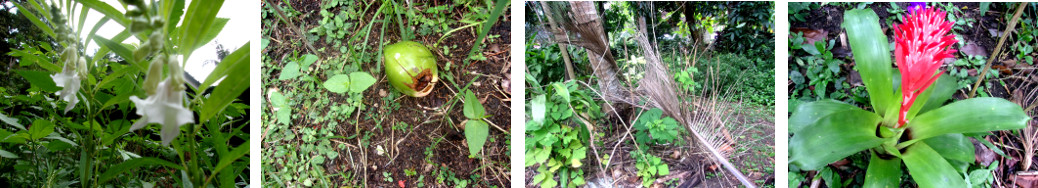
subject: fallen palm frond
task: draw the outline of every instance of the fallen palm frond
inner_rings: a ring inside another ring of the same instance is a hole
[[[722,139],[723,137],[720,130],[724,130],[723,117],[731,117],[723,114],[728,110],[722,109],[717,95],[707,99],[702,105],[707,108],[695,109],[687,109],[682,106],[675,88],[672,78],[667,69],[666,65],[662,63],[655,48],[650,44],[646,34],[645,18],[641,17],[638,21],[639,34],[636,35],[636,40],[643,48],[646,60],[646,76],[639,82],[638,91],[648,97],[648,104],[659,108],[665,113],[679,121],[693,136],[703,149],[710,153],[712,157],[741,182],[746,187],[756,187],[738,168],[727,159],[727,155],[718,148],[725,145]]]

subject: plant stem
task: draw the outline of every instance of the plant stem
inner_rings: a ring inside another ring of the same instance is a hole
[[[1003,33],[999,40],[999,41],[990,57],[988,59],[986,64],[980,73],[978,79],[973,86],[969,95],[967,98],[972,98],[975,96],[977,89],[984,79],[986,74],[990,68],[993,62],[998,56],[1001,51],[1001,48],[1005,41],[1007,37],[1015,28],[1023,11],[1028,3],[1022,2],[1018,5],[1017,10],[1013,17],[1010,21],[1006,29]]]

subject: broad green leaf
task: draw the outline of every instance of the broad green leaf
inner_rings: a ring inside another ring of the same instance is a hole
[[[337,75],[333,76],[327,80],[323,84],[325,88],[332,92],[339,93],[344,93],[348,91],[350,83],[349,76],[345,74],[339,74],[341,75]]]
[[[941,106],[950,99],[957,90],[958,92],[958,86],[954,77],[948,74],[944,74],[933,83],[928,90],[930,93],[929,98],[920,110],[916,114],[924,113],[937,108]]]
[[[480,102],[474,94],[471,91],[467,90],[464,93],[464,99],[463,112],[466,117],[473,120],[476,120],[484,118],[485,112],[484,108]]]
[[[871,99],[871,103],[877,114],[886,114],[886,110],[897,110],[898,104],[896,104],[891,77],[891,56],[886,36],[883,33],[879,24],[879,20],[875,13],[870,9],[857,9],[844,12],[844,21],[842,25],[845,29],[850,43],[856,65],[855,68],[861,75],[862,80],[865,85]]]
[[[843,113],[851,111],[864,111],[864,110],[855,106],[834,100],[821,100],[799,105],[789,118],[789,133],[795,133],[807,126],[814,125],[818,120],[833,114]]]
[[[0,157],[16,159],[19,158],[16,154],[0,149]]]
[[[2,113],[0,113],[0,121],[13,126],[21,130],[26,130],[25,126],[19,123],[18,120],[19,119],[12,118]]]
[[[956,160],[966,162],[971,162],[975,161],[974,150],[975,149],[968,137],[958,133],[953,133],[951,134],[946,134],[933,137],[923,140],[923,143],[925,143],[948,160]]]
[[[300,62],[301,70],[305,70],[309,68],[309,66],[316,62],[319,59],[318,56],[311,54],[305,54]]]
[[[958,101],[930,111],[909,120],[906,126],[912,139],[912,140],[899,144],[899,146],[910,144],[919,140],[950,133],[963,133],[980,132],[1000,130],[1022,129],[1030,118],[1025,114],[1020,106],[1005,99],[988,97],[969,99]]]
[[[212,117],[221,112],[230,104],[242,93],[250,87],[250,69],[248,55],[244,55],[244,58],[225,58],[220,64],[234,64],[230,69],[226,78],[215,88],[210,97],[205,100],[200,112],[200,123],[206,122]],[[231,54],[249,54],[249,42],[242,47]]]
[[[133,54],[133,50],[130,49],[120,43],[96,35],[92,37],[97,41],[100,46],[106,47],[117,55],[118,55],[131,64],[138,64],[138,61]],[[143,69],[141,66],[137,68]]]
[[[878,146],[884,141],[875,134],[877,126],[881,119],[877,114],[862,110],[857,110],[834,114],[819,119],[816,124],[804,128],[798,132],[794,133],[793,137],[789,139],[789,163],[798,167],[803,170],[817,170],[828,164],[860,151]]]
[[[297,62],[288,62],[290,63],[286,64],[279,76],[278,80],[281,80],[292,79],[299,76],[300,74],[299,67],[300,69],[300,67]]]
[[[563,98],[567,105],[568,104],[569,104],[571,100],[570,93],[567,87],[561,83],[556,82],[558,83],[554,83],[551,85],[555,88],[556,94],[557,95]]]
[[[465,132],[466,140],[468,144],[468,149],[471,156],[476,156],[486,143],[489,132],[489,128],[487,124],[481,120],[467,120],[465,127]]]
[[[917,143],[907,148],[903,154],[902,158],[910,174],[919,187],[927,188],[934,187],[944,188],[945,187],[967,187],[962,176],[958,174],[956,170],[943,158],[939,154],[924,143]]]
[[[225,57],[209,75],[199,86],[198,90],[205,90],[214,83],[227,75],[229,70],[230,70],[237,66],[241,66],[241,64],[237,64],[234,62],[248,64],[250,56],[248,48],[249,48],[251,42],[247,42],[247,43],[241,47],[247,49],[243,51],[241,49],[237,50]]]
[[[54,132],[54,124],[49,121],[47,121],[42,119],[38,119],[33,122],[32,126],[29,127],[28,131],[30,140],[37,140],[45,137],[50,134]]]
[[[199,46],[208,42],[208,40],[203,40],[209,36],[211,28],[217,20],[216,15],[224,3],[224,0],[211,0],[207,1],[192,1],[185,12],[187,12],[180,28],[180,40],[179,44],[181,52],[185,56],[184,59],[185,63],[189,59],[189,55]],[[214,31],[219,31],[219,28]]]
[[[43,23],[43,19],[39,18],[28,9],[24,6],[19,3],[13,3],[17,8],[20,14],[24,16],[34,24],[38,28],[53,39],[56,35],[52,28],[45,23]],[[43,11],[43,9],[34,9],[39,11]],[[46,15],[50,13],[40,13]]]
[[[353,72],[349,74],[350,85],[349,86],[350,92],[355,93],[362,93],[376,82],[375,78],[366,72]]]
[[[531,115],[533,119],[533,121],[539,123],[543,123],[546,113],[546,99],[545,95],[541,94],[542,95],[535,96],[531,102]]]
[[[62,90],[62,88],[57,86],[54,81],[50,74],[46,72],[37,71],[19,70],[14,71],[23,77],[33,86],[39,88],[44,92],[51,93]]]
[[[102,184],[112,179],[113,178],[121,176],[122,173],[133,170],[142,166],[153,165],[160,165],[165,167],[179,170],[183,170],[183,167],[175,163],[161,159],[155,158],[145,157],[140,158],[136,158],[124,161],[112,167],[107,169],[102,173],[98,179],[98,183]]]
[[[900,187],[900,178],[902,174],[901,168],[901,159],[896,157],[891,157],[891,159],[883,159],[876,155],[875,152],[869,152],[872,153],[868,166],[863,187],[868,188],[896,188]]]
[[[291,123],[291,108],[285,98],[281,93],[277,92],[272,92],[271,97],[271,102],[275,108],[279,108],[276,115],[278,122],[283,124],[287,124]]]

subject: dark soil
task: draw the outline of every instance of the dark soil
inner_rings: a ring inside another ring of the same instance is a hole
[[[492,41],[488,39],[484,40],[485,47],[481,53],[488,59],[484,61],[472,61],[467,67],[463,63],[479,32],[472,27],[454,33],[442,42],[441,46],[455,46],[447,56],[439,49],[430,49],[437,57],[440,75],[449,74],[454,76],[453,83],[442,76],[430,95],[419,98],[403,96],[392,100],[401,106],[395,110],[385,104],[382,99],[388,92],[395,92],[381,72],[372,75],[379,80],[364,93],[364,102],[367,108],[357,112],[350,119],[359,120],[356,125],[341,120],[335,135],[349,138],[332,138],[332,143],[345,143],[351,147],[339,150],[340,156],[335,161],[325,162],[326,174],[330,176],[332,182],[348,182],[367,180],[366,186],[377,187],[398,187],[402,184],[407,187],[416,186],[419,176],[405,176],[404,170],[415,170],[420,175],[424,175],[423,181],[426,186],[446,187],[437,183],[435,173],[444,166],[459,179],[472,179],[473,174],[480,177],[477,187],[498,186],[506,187],[510,184],[509,175],[509,135],[494,126],[508,131],[510,127],[510,93],[508,86],[510,72],[509,11],[505,11],[502,18],[492,27],[489,35],[501,35]],[[474,79],[468,89],[475,93],[490,117],[486,119],[491,124],[490,135],[482,153],[483,159],[475,158],[470,159],[461,122],[467,119],[462,112],[462,102],[450,101],[461,94],[455,86],[463,88]],[[323,60],[346,55],[336,50],[313,52],[301,44],[304,37],[298,34],[297,30],[283,23],[271,30],[271,43],[265,52],[266,56],[282,59],[296,52],[317,54]],[[291,20],[305,32],[320,24],[320,0],[303,0],[291,2],[291,7],[303,14]],[[342,44],[350,48],[367,46],[367,53],[381,54],[378,50],[383,24],[374,22],[366,44]],[[393,22],[386,27],[383,40],[392,43],[400,41],[398,25]],[[416,35],[413,41],[432,46],[443,33],[433,33],[425,36]],[[330,43],[326,43],[323,36],[313,44],[315,49],[338,49]],[[377,20],[375,10],[380,6],[376,2],[360,20]],[[347,95],[328,93],[332,104],[346,103]],[[325,111],[328,107],[313,107],[300,105],[295,112],[305,114],[310,111],[317,110]],[[369,147],[359,151],[360,142],[366,131],[371,133]],[[459,6],[448,13],[459,20],[466,8]],[[320,127],[303,118],[293,120],[295,125]],[[400,123],[410,124],[410,129],[393,131],[391,127]],[[363,63],[361,70],[376,69],[377,63]],[[342,172],[353,172],[353,178],[348,179],[338,176]],[[449,1],[426,2],[431,6],[453,3]],[[382,172],[392,173],[393,182],[387,182]],[[386,153],[378,156],[375,146],[382,146]],[[432,148],[432,156],[426,162],[426,148]],[[332,75],[319,74],[318,79],[326,79]],[[348,39],[352,34],[365,34],[359,31],[346,34]],[[461,27],[455,23],[452,28]],[[267,76],[277,78],[276,74]],[[432,144],[441,139],[436,146]]]

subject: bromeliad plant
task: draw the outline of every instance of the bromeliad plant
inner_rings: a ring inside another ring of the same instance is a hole
[[[871,99],[872,108],[868,110],[832,100],[823,100],[800,105],[789,118],[789,130],[793,135],[789,140],[790,170],[818,170],[831,163],[861,151],[868,151],[871,155],[865,180],[865,187],[900,187],[903,162],[914,181],[921,187],[967,187],[963,175],[974,158],[974,148],[964,133],[982,132],[1023,128],[1029,119],[1020,106],[1001,98],[971,98],[943,105],[955,91],[955,82],[950,78],[942,77],[939,68],[945,58],[952,58],[955,51],[949,47],[957,41],[949,33],[953,23],[945,21],[945,12],[931,8],[913,10],[903,18],[904,22],[895,27],[896,46],[894,52],[898,69],[894,70],[891,66],[887,40],[880,28],[876,14],[870,10],[850,10],[845,13],[844,27],[848,33],[856,65]]]

